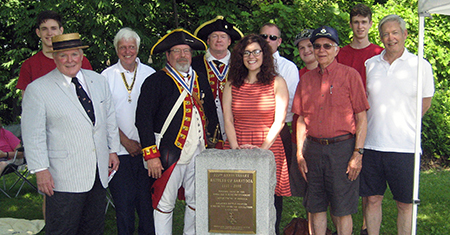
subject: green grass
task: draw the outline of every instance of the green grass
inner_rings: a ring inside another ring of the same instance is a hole
[[[420,197],[421,203],[418,209],[417,234],[431,234],[435,235],[448,234],[450,230],[450,223],[447,222],[450,217],[450,170],[429,170],[421,173]],[[27,185],[25,185],[18,197],[9,199],[2,193],[0,193],[0,217],[9,217],[29,219],[42,219],[42,196],[35,192]],[[381,230],[381,234],[388,235],[396,235],[396,207],[395,203],[392,199],[392,195],[388,190],[383,201],[383,218]],[[284,227],[293,217],[306,217],[306,212],[302,205],[302,198],[288,197],[284,199],[284,208],[281,227]],[[184,209],[184,202],[178,201],[177,206],[174,212],[174,235],[182,234]],[[116,234],[115,212],[113,208],[109,207],[106,217],[105,235]],[[358,213],[353,215],[354,225],[354,234],[359,235],[359,230],[362,223],[362,213],[360,208]],[[15,177],[10,173],[7,177],[7,185],[12,183]],[[333,225],[330,222],[328,227],[334,231]],[[31,182],[35,182],[35,177],[30,177]],[[17,187],[12,189],[14,195]],[[0,187],[4,183],[0,180]],[[42,232],[38,234],[46,234]]]

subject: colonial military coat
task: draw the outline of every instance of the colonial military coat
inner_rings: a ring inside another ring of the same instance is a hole
[[[188,94],[174,116],[160,143],[159,148],[156,147],[156,142],[154,133],[160,133],[165,121],[180,95],[183,90],[179,83],[164,70],[161,70],[147,77],[141,88],[141,93],[138,102],[136,113],[136,124],[141,142],[142,148],[152,152],[149,159],[159,155],[164,170],[163,175],[167,177],[168,174],[164,171],[172,170],[179,158],[186,138],[189,130],[190,119],[192,115],[193,104],[199,110],[205,129],[205,134],[214,132],[215,127],[214,123],[217,123],[217,116],[215,108],[213,95],[207,81],[202,73],[198,73],[194,84],[194,88],[192,94]],[[154,187],[159,184],[155,181]]]

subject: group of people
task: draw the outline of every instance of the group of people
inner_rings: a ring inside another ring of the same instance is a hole
[[[173,212],[177,198],[185,199],[184,234],[195,234],[195,157],[206,148],[231,149],[261,148],[271,150],[275,155],[277,183],[274,194],[274,204],[277,214],[275,234],[279,232],[284,196],[302,196],[308,213],[311,234],[325,234],[327,225],[326,211],[329,207],[338,234],[352,234],[352,214],[357,212],[359,195],[363,197],[365,223],[361,234],[379,234],[381,219],[381,201],[388,182],[398,206],[398,234],[410,234],[414,147],[415,97],[418,58],[404,48],[407,32],[404,21],[397,15],[386,16],[377,27],[385,49],[369,42],[368,33],[372,25],[370,8],[359,3],[350,12],[350,26],[353,31],[352,43],[340,49],[337,30],[327,26],[302,31],[293,42],[306,66],[300,71],[294,63],[279,55],[278,48],[282,44],[281,29],[271,22],[262,26],[259,33],[245,36],[236,26],[219,16],[199,26],[193,34],[183,29],[176,29],[161,38],[151,49],[151,54],[164,53],[167,63],[159,72],[142,63],[138,57],[141,37],[130,28],[120,28],[113,41],[119,61],[99,74],[95,73],[83,53],[84,46],[78,33],[64,34],[60,15],[50,10],[39,14],[35,33],[42,39],[42,51],[23,63],[17,87],[23,90],[22,132],[28,166],[31,172],[36,174],[38,188],[45,196],[46,232],[50,234],[102,234],[104,229],[104,211],[106,204],[106,189],[109,185],[116,208],[118,234],[133,234],[135,229],[135,212],[139,216],[138,234],[172,234]],[[423,115],[429,107],[434,90],[431,66],[424,62]],[[194,50],[206,52],[193,58]],[[235,42],[233,50],[228,49]]]
[[[416,97],[419,59],[405,48],[407,33],[405,21],[397,15],[387,15],[379,22],[378,32],[385,49],[371,43],[368,38],[368,33],[372,25],[372,13],[369,7],[357,3],[350,12],[350,26],[353,32],[353,38],[350,44],[340,48],[337,30],[327,26],[320,27],[314,30],[306,30],[299,35],[295,43],[298,47],[300,55],[306,66],[300,72],[300,79],[291,109],[296,115],[296,123],[297,162],[301,174],[307,182],[304,204],[309,214],[311,234],[325,234],[327,223],[326,209],[330,208],[331,216],[337,230],[336,234],[352,234],[353,224],[351,214],[357,212],[359,195],[362,197],[363,217],[364,221],[361,234],[380,234],[380,229],[382,214],[382,200],[388,183],[397,205],[397,226],[398,234],[406,235],[411,233],[412,226],[415,132],[416,112]],[[420,59],[424,66],[422,90],[422,116],[430,107],[434,89],[434,81],[431,66],[427,61]]]

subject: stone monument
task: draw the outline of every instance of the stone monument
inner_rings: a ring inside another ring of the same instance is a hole
[[[274,204],[274,195],[276,183],[276,166],[274,156],[272,152],[268,150],[257,149],[235,150],[227,150],[209,149],[204,151],[196,157],[196,232],[198,235],[211,234],[253,234],[270,235],[275,234],[275,226],[276,214]]]

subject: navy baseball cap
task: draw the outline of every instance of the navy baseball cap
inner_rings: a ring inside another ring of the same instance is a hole
[[[314,30],[310,39],[311,43],[313,43],[319,38],[325,37],[337,43],[338,46],[339,44],[339,40],[337,31],[333,28],[328,26],[323,26]]]

